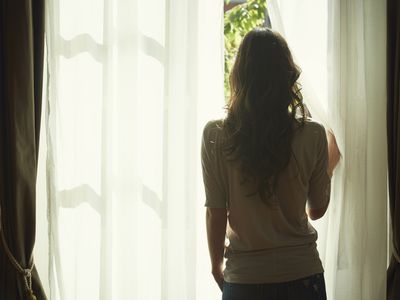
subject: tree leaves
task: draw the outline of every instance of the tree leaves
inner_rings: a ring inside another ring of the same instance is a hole
[[[247,2],[236,6],[225,13],[224,20],[224,41],[225,45],[224,58],[224,77],[225,97],[227,101],[230,97],[229,82],[229,75],[240,43],[246,33],[257,27],[263,26],[265,22],[266,12],[266,0],[248,0]],[[224,0],[228,4],[231,0]]]

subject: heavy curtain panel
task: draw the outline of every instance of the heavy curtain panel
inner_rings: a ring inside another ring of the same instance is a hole
[[[400,298],[400,211],[399,207],[400,205],[400,144],[400,84],[400,5],[398,1],[388,0],[387,3],[387,125],[388,147],[389,183],[389,198],[390,206],[391,226],[393,234],[392,239],[392,254],[389,267],[387,273],[387,300],[394,300]]]
[[[328,299],[345,300],[367,300],[384,299],[386,291],[387,241],[387,198],[386,127],[385,103],[386,95],[385,57],[386,45],[386,6],[384,1],[342,0],[326,0],[317,2],[309,0],[292,1],[288,0],[269,0],[268,6],[272,27],[280,32],[285,36],[297,62],[303,70],[300,80],[303,86],[303,97],[313,116],[334,131],[342,154],[342,159],[335,172],[332,184],[332,194],[330,206],[324,218],[312,223],[319,233],[318,248],[325,270]]]
[[[1,213],[0,270],[0,299],[26,299],[31,287],[38,300],[46,299],[38,274],[34,265],[32,253],[35,240],[35,192],[41,109],[42,95],[42,84],[44,37],[44,1],[23,1],[5,0],[0,2],[0,154],[0,201]],[[32,277],[23,275],[22,271],[32,269]],[[30,288],[29,280],[33,280]]]
[[[219,298],[218,289],[211,276],[204,229],[204,199],[200,168],[200,145],[202,129],[208,119],[220,117],[223,111],[223,76],[222,1],[206,0],[107,0],[103,1],[53,0],[47,6],[47,34],[49,78],[47,96],[47,157],[50,260],[49,265],[50,294],[52,300],[123,299],[165,299],[178,300]]]

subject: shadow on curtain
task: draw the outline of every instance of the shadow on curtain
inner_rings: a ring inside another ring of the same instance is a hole
[[[389,185],[389,197],[391,220],[393,235],[393,252],[387,274],[387,299],[390,300],[400,299],[400,209],[399,210],[400,203],[400,156],[400,128],[399,124],[400,106],[400,34],[400,3],[396,0],[388,0],[387,5],[387,86],[387,114],[388,146]]]
[[[38,274],[34,266],[32,252],[35,240],[35,197],[37,162],[41,109],[44,39],[44,0],[24,1],[5,0],[0,2],[0,93],[1,97],[0,106],[0,196],[2,235],[0,250],[0,299],[12,300],[19,299],[35,299],[31,294],[35,295],[38,300],[46,299]],[[32,277],[26,275],[31,272],[25,270],[31,270]]]

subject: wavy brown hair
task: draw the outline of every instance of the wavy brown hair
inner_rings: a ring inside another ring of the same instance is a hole
[[[299,85],[297,81],[301,72],[300,68],[294,63],[291,53],[286,42],[281,35],[267,28],[261,28],[250,31],[244,38],[239,48],[230,76],[231,96],[227,105],[227,115],[222,126],[226,129],[227,137],[224,148],[231,160],[239,160],[243,176],[243,181],[254,180],[257,184],[257,191],[265,201],[275,193],[279,174],[288,164],[292,153],[291,148],[291,143],[295,128],[294,127],[295,122],[305,123],[305,111]]]

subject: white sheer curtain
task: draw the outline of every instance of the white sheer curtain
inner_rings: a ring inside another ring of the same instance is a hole
[[[326,216],[313,224],[319,232],[318,248],[325,268],[325,276],[327,285],[328,299],[345,300],[370,300],[385,299],[386,276],[387,202],[386,159],[385,98],[385,15],[386,9],[385,2],[356,0],[323,0],[319,1],[307,0],[269,0],[268,5],[272,26],[286,37],[297,62],[303,70],[301,79],[305,101],[314,117],[322,122],[326,127],[334,130],[343,158],[335,173],[332,189],[332,200]]]
[[[50,300],[129,299],[147,300],[165,299],[178,300],[219,298],[218,289],[211,279],[203,223],[204,203],[199,166],[200,140],[203,126],[206,120],[222,115],[223,100],[222,1],[206,0],[54,0],[47,3],[48,84],[47,131],[47,177],[50,257],[49,266]]]

